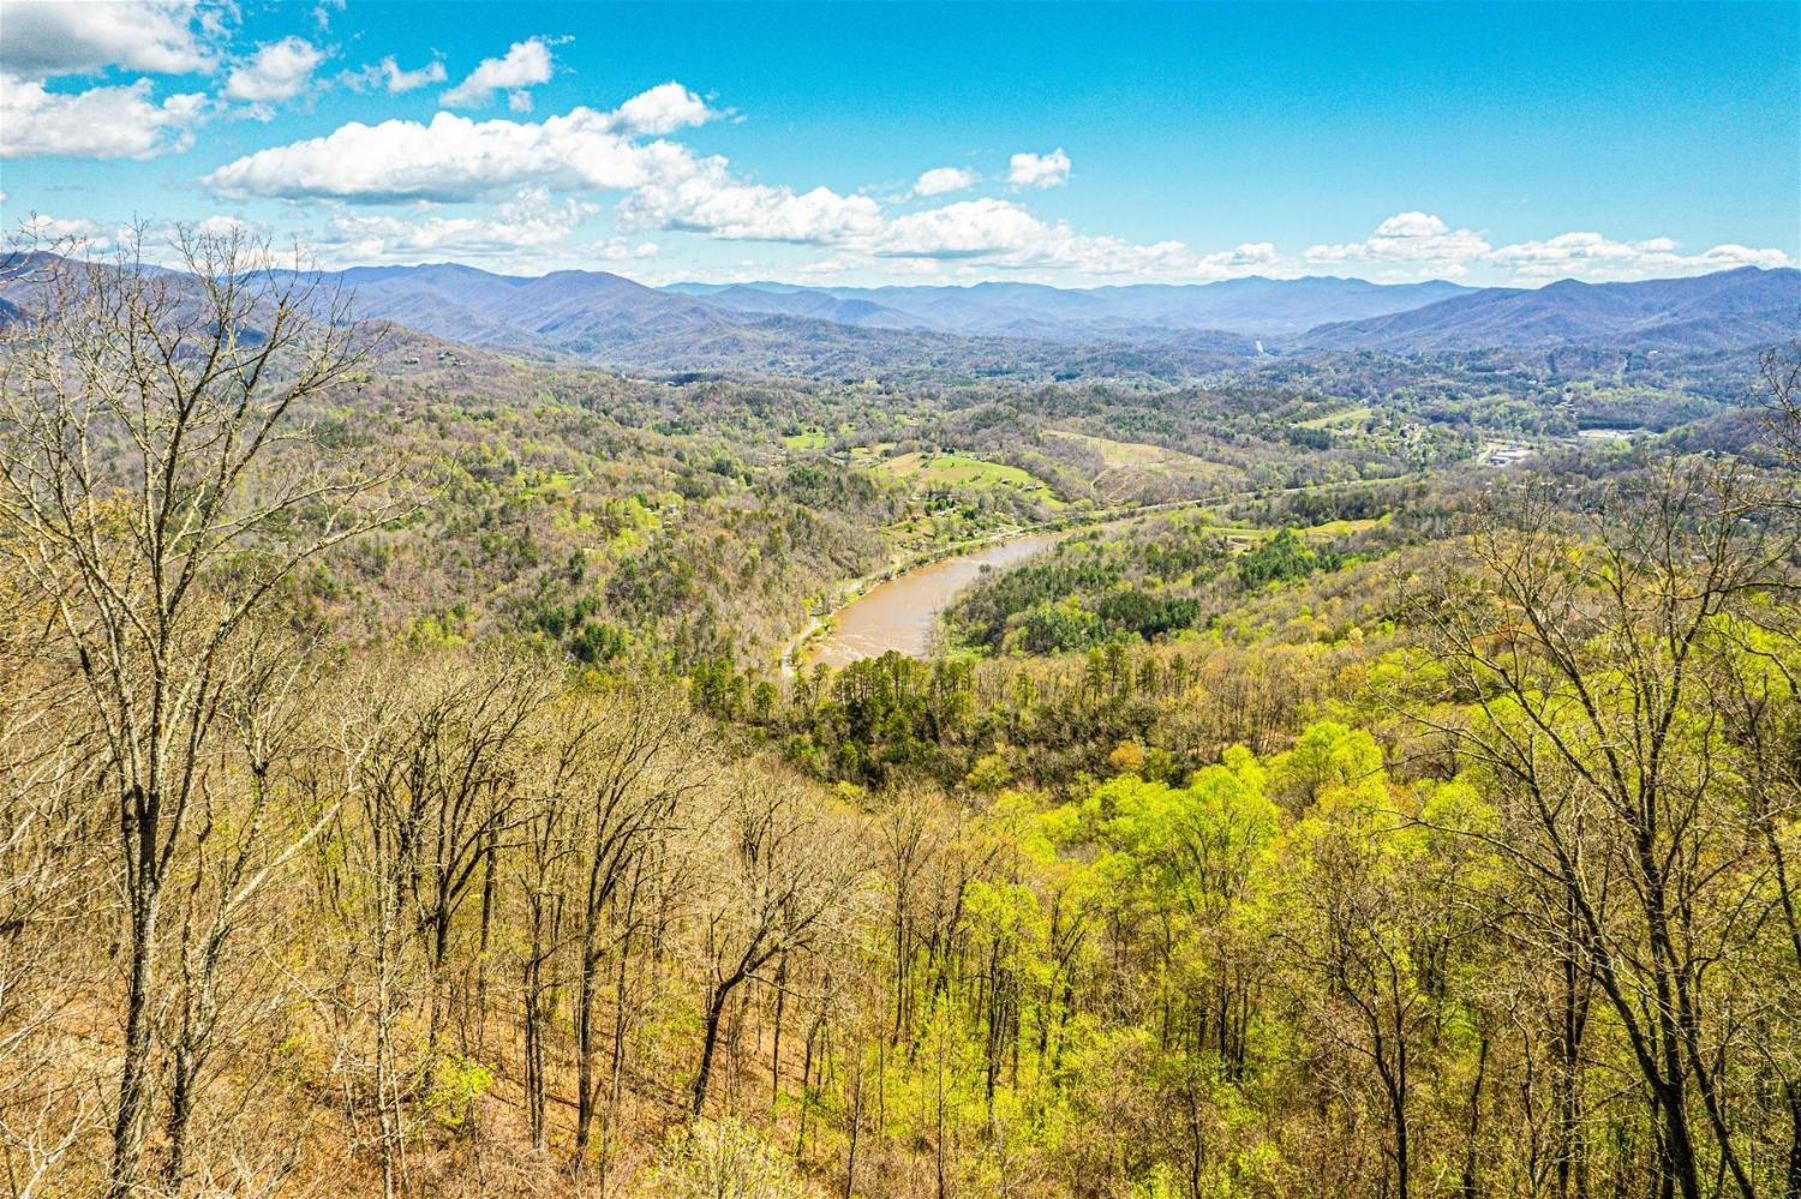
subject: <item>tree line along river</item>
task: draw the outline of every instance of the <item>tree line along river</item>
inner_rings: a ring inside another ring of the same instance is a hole
[[[881,583],[836,612],[832,629],[822,641],[797,655],[804,665],[823,662],[839,669],[851,662],[893,650],[917,657],[928,656],[940,614],[950,605],[957,593],[977,579],[985,568],[1011,565],[1045,550],[1071,530],[1022,535],[990,544],[966,553],[930,562]]]

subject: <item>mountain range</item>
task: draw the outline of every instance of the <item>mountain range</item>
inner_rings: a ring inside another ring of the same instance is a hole
[[[1180,378],[1260,357],[1360,350],[1412,355],[1563,346],[1666,352],[1748,351],[1801,336],[1801,270],[1748,267],[1697,277],[1600,284],[1563,280],[1538,289],[1470,288],[1443,281],[1388,285],[1340,277],[1245,278],[1200,285],[1150,284],[1073,290],[1023,283],[865,288],[693,283],[653,289],[612,273],[568,270],[530,278],[447,264],[350,268],[324,278],[353,291],[355,312],[444,338],[508,350],[575,356],[613,365],[661,371],[749,371],[849,377],[925,372],[1052,377],[1104,374]],[[28,302],[17,284],[0,287],[0,320]]]
[[[1200,285],[1145,284],[1072,290],[1024,283],[864,288],[753,284],[679,284],[656,290],[604,272],[565,271],[534,278],[495,275],[462,265],[356,268],[341,275],[366,313],[476,344],[529,346],[645,365],[676,365],[685,348],[749,340],[779,357],[837,353],[847,346],[905,346],[931,357],[950,355],[957,344],[999,353],[1024,343],[1198,347],[1227,356],[1358,349],[1410,354],[1602,344],[1611,348],[1714,351],[1758,347],[1801,335],[1801,270],[1747,268],[1696,277],[1596,285],[1566,279],[1538,289],[1470,288],[1443,281],[1386,285],[1339,277],[1245,278]]]
[[[665,290],[739,312],[804,316],[864,327],[929,329],[957,333],[1076,340],[1155,340],[1186,332],[1209,330],[1272,339],[1300,333],[1324,322],[1358,320],[1412,309],[1475,290],[1442,281],[1387,286],[1350,278],[1314,277],[1289,280],[1250,277],[1202,285],[1138,285],[1069,290],[1034,284],[988,282],[966,287],[928,286],[865,288],[812,288],[770,283],[721,285],[677,284]]]

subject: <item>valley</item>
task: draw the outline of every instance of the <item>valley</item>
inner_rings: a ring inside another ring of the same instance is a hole
[[[1801,822],[1797,745],[1801,274],[1791,268],[1536,290],[1315,278],[1111,287],[645,287],[596,271],[505,277],[461,265],[259,272],[254,242],[197,234],[183,272],[40,248],[0,264],[0,1151],[34,1171],[12,1194],[974,1199],[1327,1199],[1340,1194],[1551,1197],[1556,1162],[1580,1160],[1591,1194],[1669,1193],[1741,1170],[1747,1196],[1782,1194],[1800,1137],[1791,877]],[[1661,1023],[1642,997],[1683,987],[1685,1018]]]

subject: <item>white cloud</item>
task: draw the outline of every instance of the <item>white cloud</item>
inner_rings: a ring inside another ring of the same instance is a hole
[[[261,226],[234,216],[218,214],[204,218],[195,225],[196,231],[207,237],[224,237],[234,235],[254,235],[260,231]]]
[[[258,151],[215,170],[202,181],[228,196],[357,199],[376,202],[416,199],[467,200],[534,183],[566,190],[631,190],[662,181],[665,185],[710,169],[683,146],[665,141],[640,142],[634,135],[703,121],[716,115],[680,84],[663,84],[605,113],[584,107],[537,123],[500,119],[480,121],[440,111],[429,124],[395,119],[372,126],[352,121],[328,135]]]
[[[427,86],[444,82],[448,76],[442,60],[430,61],[420,68],[409,70],[401,67],[395,57],[390,55],[377,63],[342,72],[337,77],[337,82],[357,92],[378,88],[392,94],[403,94]]]
[[[1066,270],[1098,275],[1217,278],[1271,264],[1276,252],[1265,244],[1201,256],[1175,240],[1148,244],[1078,233],[1062,224],[1047,224],[1016,203],[992,199],[971,200],[893,217],[871,196],[817,187],[806,191],[742,178],[723,157],[696,155],[687,145],[645,138],[718,116],[687,88],[671,82],[645,92],[608,113],[582,108],[538,122],[497,119],[481,121],[441,112],[428,124],[406,121],[344,125],[328,136],[267,149],[224,165],[204,180],[223,195],[398,202],[413,200],[464,202],[523,188],[570,193],[623,192],[617,212],[623,227],[694,232],[714,239],[776,242],[831,247],[848,260],[887,264],[883,269],[931,270],[933,260],[965,259],[1011,269]],[[333,229],[339,243],[412,249],[482,243],[517,245],[481,217],[432,217],[422,222],[386,217],[345,217]],[[528,221],[518,211],[499,220],[507,230],[553,229],[559,216],[545,217],[541,200]]]
[[[1569,232],[1541,241],[1529,241],[1496,248],[1485,256],[1486,261],[1510,271],[1522,280],[1539,281],[1568,277],[1590,280],[1625,280],[1725,270],[1742,266],[1777,267],[1789,265],[1789,255],[1778,249],[1758,249],[1732,244],[1719,245],[1696,255],[1681,254],[1678,243],[1666,237],[1632,242],[1616,241],[1596,232]]]
[[[421,68],[407,71],[399,67],[395,58],[390,55],[380,63],[378,69],[386,89],[390,94],[401,94],[421,87],[444,82],[447,77],[446,70],[442,61],[433,61]]]
[[[1382,222],[1371,237],[1362,242],[1313,245],[1304,256],[1311,263],[1360,263],[1393,264],[1423,276],[1463,274],[1467,269],[1467,263],[1487,253],[1490,247],[1480,234],[1467,229],[1452,229],[1439,216],[1413,211],[1397,214]]]
[[[502,119],[479,121],[440,111],[429,124],[394,119],[371,127],[354,121],[325,136],[258,151],[213,171],[202,182],[226,195],[295,198],[339,198],[380,202],[412,199],[471,200],[510,187],[536,183],[565,189],[621,190],[643,185],[666,163],[678,164],[691,159],[685,148],[664,143],[639,144],[617,132],[612,115],[578,107],[567,115],[532,124]]]
[[[1061,186],[1067,183],[1071,167],[1071,159],[1059,148],[1045,155],[1026,152],[1013,154],[1010,159],[1008,181],[1018,187],[1030,187],[1042,189]]]
[[[634,242],[618,238],[590,244],[586,249],[589,253],[602,260],[612,262],[631,260],[644,260],[654,258],[660,253],[660,247],[655,242]]]
[[[925,171],[917,179],[912,190],[915,196],[928,197],[946,194],[967,189],[975,185],[979,180],[977,173],[967,168],[949,167],[940,167]]]
[[[1013,270],[1046,269],[1095,276],[1153,277],[1198,280],[1224,278],[1277,264],[1280,258],[1274,246],[1268,243],[1244,244],[1234,249],[1200,256],[1179,240],[1140,244],[1116,237],[1079,234],[1062,223],[1046,223],[1016,203],[986,198],[956,203],[896,218],[861,247],[879,257],[907,259],[969,259]]]
[[[227,99],[262,104],[290,99],[304,91],[311,82],[313,72],[324,58],[324,53],[302,38],[289,36],[272,43],[261,44],[249,60],[235,67],[228,76],[223,92]]]
[[[597,205],[573,200],[555,202],[544,188],[525,189],[484,216],[434,216],[422,218],[341,214],[328,223],[324,243],[334,257],[349,262],[385,260],[418,260],[423,256],[493,257],[523,250],[562,246],[581,222],[598,211]]]
[[[1755,266],[1766,269],[1794,266],[1796,261],[1782,250],[1774,248],[1758,249],[1730,243],[1715,246],[1690,260],[1706,270],[1723,270],[1746,266]]]
[[[1177,240],[1143,242],[1084,232],[1040,218],[1019,201],[980,197],[898,213],[888,205],[967,187],[978,179],[964,168],[942,167],[922,173],[908,196],[891,199],[818,187],[807,190],[749,179],[722,156],[703,156],[668,135],[723,116],[691,90],[673,81],[642,92],[609,112],[584,107],[538,121],[438,113],[428,122],[348,123],[328,135],[261,150],[219,167],[202,181],[222,196],[428,204],[424,211],[405,215],[340,213],[328,232],[339,258],[384,260],[431,255],[546,260],[621,260],[656,251],[622,238],[577,244],[598,193],[617,193],[619,230],[676,230],[717,240],[775,242],[829,249],[809,270],[902,273],[1016,272],[1023,276],[1209,281],[1255,273],[1289,277],[1322,263],[1356,265],[1358,273],[1378,278],[1454,277],[1475,270],[1527,280],[1563,275],[1624,278],[1786,262],[1782,252],[1727,245],[1687,256],[1668,238],[1623,244],[1589,233],[1494,248],[1483,234],[1417,210],[1391,216],[1363,241],[1314,245],[1298,258],[1262,241],[1206,253]],[[1021,187],[1047,186],[1067,180],[1070,158],[1059,149],[1047,155],[1016,155],[1008,177]],[[428,207],[435,203],[474,203],[509,197],[488,212],[447,214]],[[411,75],[389,61],[364,73],[366,85]],[[491,73],[482,84],[491,96],[506,86]]]
[[[985,198],[954,203],[903,216],[890,221],[874,250],[890,256],[951,258],[1019,251],[1043,240],[1049,228],[1025,209],[1009,201]]]
[[[176,94],[158,103],[152,98],[152,82],[145,78],[129,85],[96,87],[77,93],[49,92],[42,82],[20,79],[0,72],[0,160],[47,156],[103,158],[149,158],[166,152],[186,149],[192,139],[192,128],[204,114],[205,98],[198,94]]]
[[[1421,212],[1406,212],[1387,219],[1364,242],[1314,245],[1304,255],[1310,263],[1354,263],[1377,267],[1377,274],[1404,277],[1456,277],[1481,268],[1504,272],[1521,283],[1540,283],[1564,277],[1594,281],[1625,280],[1698,273],[1749,265],[1766,267],[1788,265],[1789,257],[1781,250],[1721,244],[1699,254],[1683,254],[1675,241],[1666,237],[1622,242],[1597,232],[1577,231],[1493,248],[1482,234],[1466,229],[1453,229],[1439,217]]]
[[[38,80],[59,74],[90,73],[114,65],[131,70],[171,74],[205,71],[212,65],[212,55],[197,35],[194,25],[197,12],[195,0],[142,0],[135,2],[44,3],[37,0],[8,0],[0,5],[0,69]]]
[[[522,89],[548,82],[552,76],[553,60],[547,43],[542,38],[533,38],[512,45],[504,57],[486,59],[458,85],[443,94],[440,102],[448,108],[480,108],[490,103],[496,91],[508,91],[510,103],[518,104],[522,95],[528,108],[529,100]]]
[[[821,186],[800,194],[788,188],[745,182],[732,176],[723,157],[691,158],[676,161],[634,190],[620,205],[621,216],[629,225],[697,231],[722,239],[827,244],[876,233],[883,220],[879,203],[865,195],[844,196]]]
[[[627,100],[614,114],[617,127],[628,132],[651,135],[670,134],[683,128],[701,125],[718,116],[700,97],[679,83],[671,81],[652,88]]]
[[[25,237],[41,244],[48,243],[65,246],[73,245],[84,251],[104,250],[112,246],[112,238],[104,228],[96,222],[85,218],[57,218],[46,214],[34,213],[18,223],[17,229]]]

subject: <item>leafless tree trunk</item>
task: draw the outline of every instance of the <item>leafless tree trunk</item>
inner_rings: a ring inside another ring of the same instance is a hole
[[[1709,1149],[1723,1178],[1746,1199],[1754,1195],[1722,1069],[1733,1024],[1718,1022],[1710,980],[1745,952],[1744,921],[1717,914],[1767,908],[1758,840],[1747,835],[1744,790],[1725,766],[1721,723],[1705,714],[1729,656],[1720,633],[1761,609],[1761,598],[1780,590],[1796,541],[1767,494],[1741,467],[1682,462],[1612,497],[1594,523],[1572,528],[1559,508],[1536,496],[1475,537],[1481,578],[1438,594],[1420,612],[1457,689],[1476,700],[1482,718],[1464,729],[1441,726],[1508,794],[1504,832],[1487,840],[1535,884],[1547,884],[1558,898],[1537,927],[1565,959],[1584,962],[1626,1038],[1653,1110],[1662,1172],[1684,1199],[1707,1190]]]
[[[805,952],[830,935],[829,921],[844,913],[863,876],[850,843],[830,817],[790,785],[749,774],[740,776],[727,789],[717,826],[720,887],[709,899],[705,919],[709,971],[701,1052],[689,1108],[696,1118],[704,1111],[721,1019],[732,993],[780,955]]]
[[[651,842],[667,831],[683,798],[706,783],[707,767],[692,734],[693,719],[685,704],[669,695],[646,693],[614,697],[611,703],[596,702],[581,718],[585,748],[573,785],[582,808],[578,847],[584,882],[577,916],[580,920],[575,1015],[577,1082],[577,1120],[571,1166],[578,1172],[585,1158],[601,1094],[601,1082],[596,1070],[601,969],[607,952],[615,947],[613,911],[621,887]],[[616,945],[622,957],[628,949],[629,924]]]
[[[161,945],[166,883],[192,845],[190,818],[243,633],[299,564],[374,523],[365,501],[374,482],[313,452],[297,419],[304,404],[346,378],[364,358],[369,345],[350,323],[344,297],[325,294],[305,272],[275,270],[267,248],[236,233],[218,237],[180,231],[172,246],[184,270],[168,274],[145,270],[141,232],[110,263],[64,263],[15,301],[30,315],[0,330],[0,527],[34,593],[53,613],[67,652],[77,663],[104,742],[130,932],[109,1196],[123,1199],[137,1187],[150,1108],[154,1012],[164,989]]]

